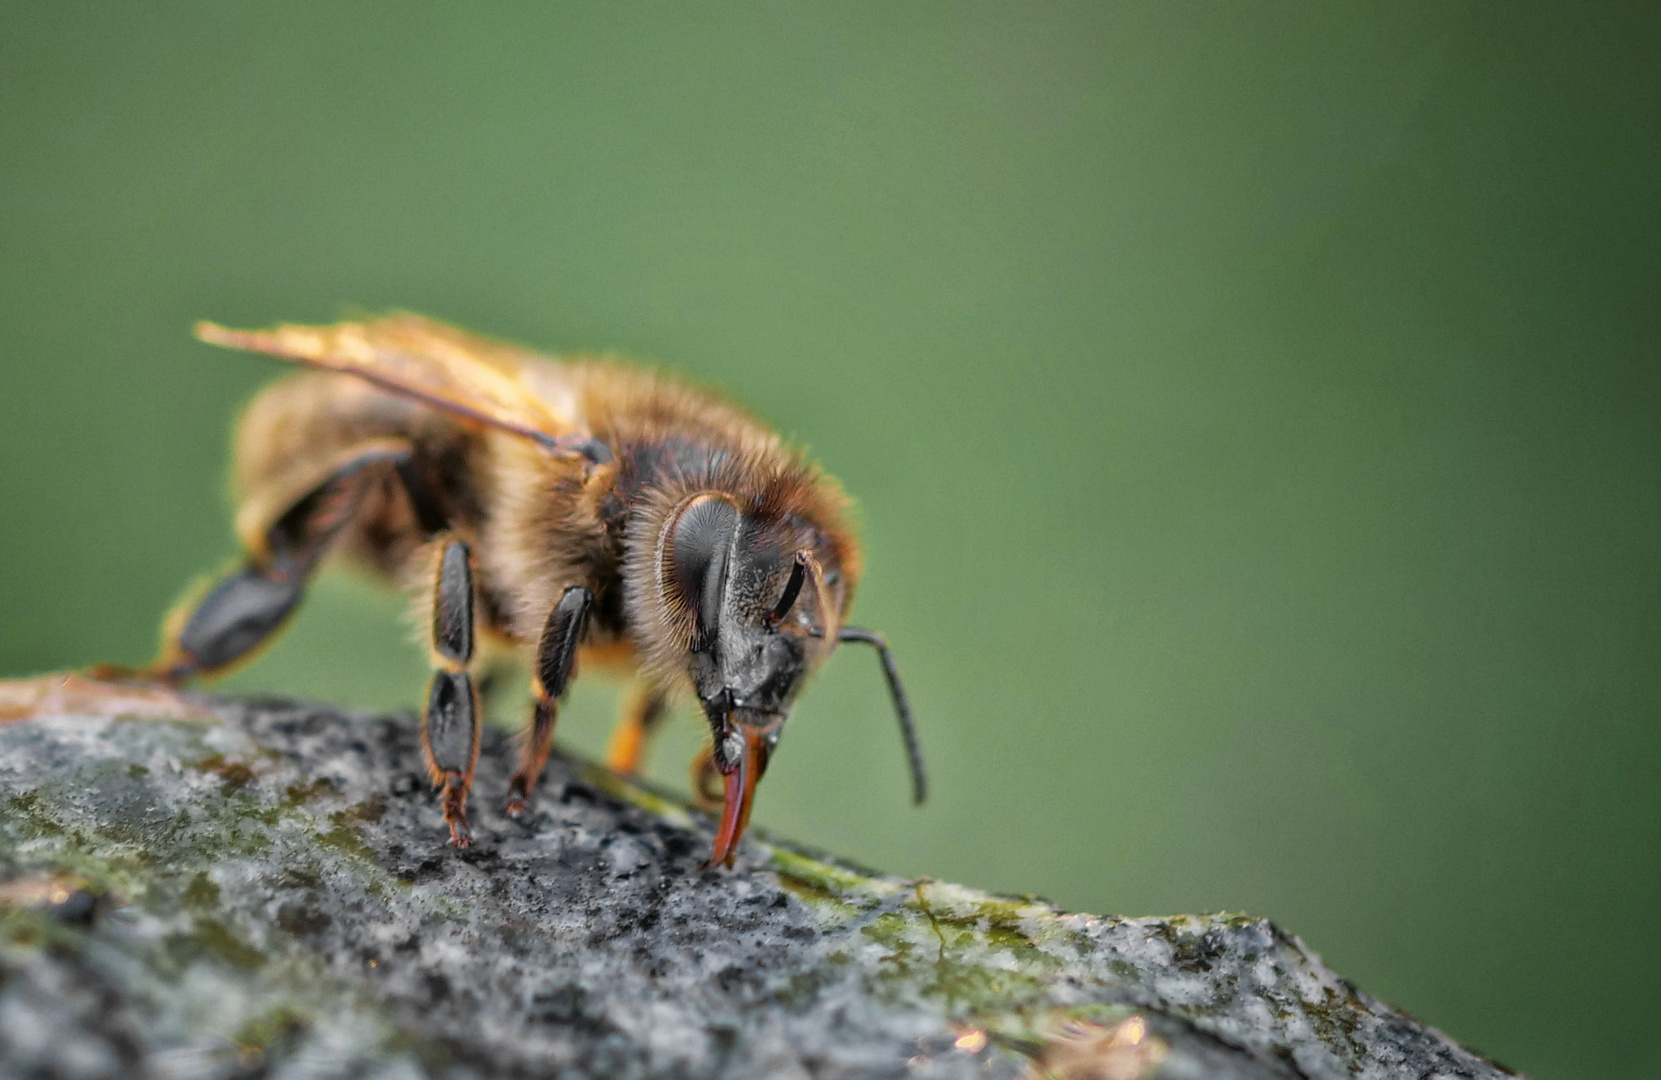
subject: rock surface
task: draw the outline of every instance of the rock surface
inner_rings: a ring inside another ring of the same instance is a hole
[[[495,812],[506,783],[504,738],[487,737],[475,802],[476,847],[450,851],[422,774],[414,723],[299,705],[202,700],[219,722],[54,717],[0,727],[0,1068],[5,1077],[263,1078],[360,1077],[1056,1077],[1089,1078],[1494,1077],[1511,1074],[1354,988],[1271,922],[1232,914],[1131,920],[1060,912],[1040,902],[870,874],[762,836],[746,841],[733,871],[701,871],[712,829],[708,818],[583,763],[555,756],[534,812],[522,825]]]

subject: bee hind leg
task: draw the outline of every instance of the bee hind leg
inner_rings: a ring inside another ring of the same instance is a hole
[[[510,782],[506,811],[510,816],[521,817],[528,808],[530,795],[545,769],[557,717],[558,701],[564,694],[574,671],[576,654],[594,598],[591,590],[581,585],[567,587],[549,616],[540,640],[533,681],[535,702],[532,721],[521,745],[518,764]]]
[[[335,464],[319,483],[286,508],[264,532],[245,536],[248,557],[243,565],[199,595],[188,596],[165,621],[161,654],[149,665],[136,671],[105,664],[90,671],[94,677],[144,679],[177,685],[199,675],[218,674],[247,659],[287,622],[303,595],[312,571],[337,535],[352,518],[375,466],[396,465],[408,456],[408,447],[384,442],[358,450]]]
[[[302,598],[306,583],[302,575],[276,572],[271,568],[246,565],[218,582],[197,602],[181,625],[162,661],[151,669],[163,681],[177,684],[197,675],[225,670],[254,650],[283,626]]]
[[[452,846],[466,848],[472,843],[467,804],[479,754],[482,715],[479,695],[468,671],[474,652],[474,596],[469,545],[459,540],[450,540],[441,550],[434,593],[431,644],[435,668],[421,727],[421,743],[430,778],[440,793],[440,802]]]

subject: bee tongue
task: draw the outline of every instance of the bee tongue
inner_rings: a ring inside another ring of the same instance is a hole
[[[707,866],[731,866],[739,843],[748,825],[757,781],[766,767],[770,748],[769,737],[778,726],[779,720],[761,727],[741,723],[735,726],[743,741],[743,748],[735,767],[725,777],[723,810],[712,853]]]

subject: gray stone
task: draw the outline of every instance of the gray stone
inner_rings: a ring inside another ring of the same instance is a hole
[[[1131,919],[1065,913],[1039,901],[874,874],[760,834],[746,841],[732,870],[702,871],[713,828],[709,818],[588,764],[556,755],[528,821],[515,823],[496,810],[506,786],[507,740],[487,736],[474,805],[475,848],[451,850],[422,771],[415,723],[287,703],[204,701],[218,722],[54,717],[0,727],[0,1071],[4,1076],[206,1078],[593,1076],[626,1077],[1497,1077],[1509,1073],[1351,986],[1270,921],[1231,914]]]

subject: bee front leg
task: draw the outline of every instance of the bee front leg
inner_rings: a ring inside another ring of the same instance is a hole
[[[591,590],[582,586],[569,586],[550,614],[540,640],[533,684],[535,703],[532,722],[521,746],[518,765],[511,779],[506,811],[510,816],[519,817],[527,810],[530,795],[544,771],[557,718],[558,701],[564,694],[574,671],[576,654],[594,597]]]
[[[724,777],[715,763],[713,746],[708,742],[701,744],[689,765],[689,781],[693,805],[707,813],[719,814],[723,808],[724,796]]]
[[[478,693],[467,670],[474,652],[474,594],[468,544],[454,539],[443,547],[435,584],[431,645],[436,668],[422,722],[421,743],[429,774],[440,795],[442,812],[451,834],[450,844],[457,847],[470,847],[471,835],[466,808],[479,754],[481,712]]]

